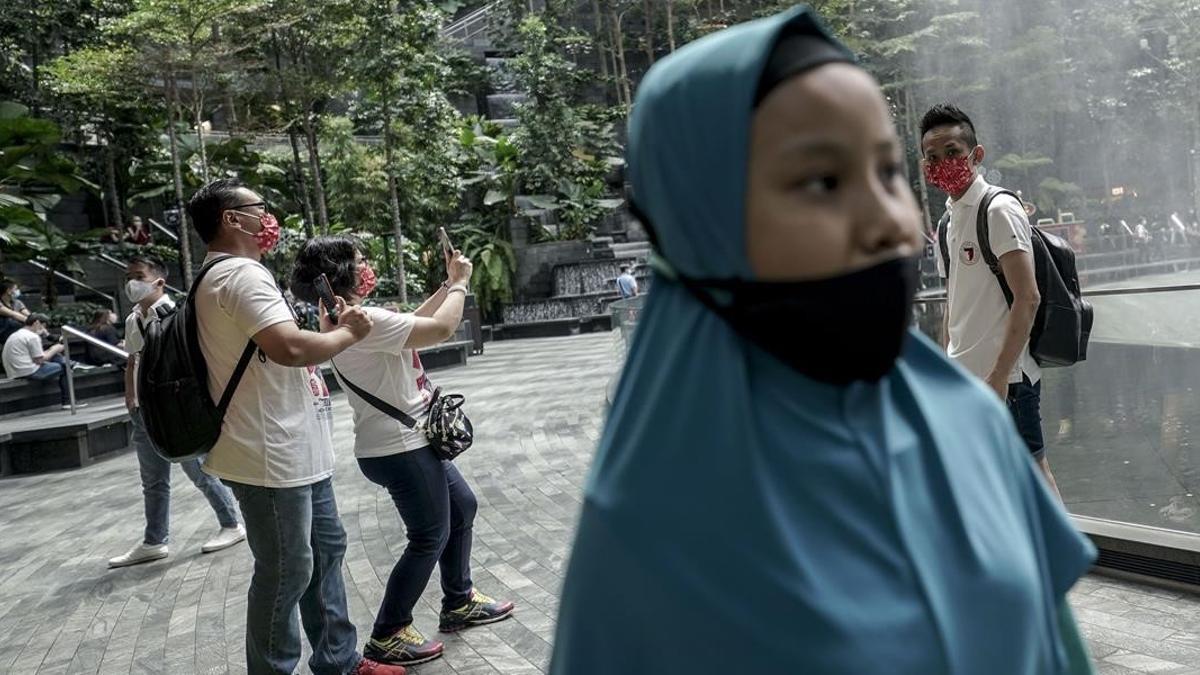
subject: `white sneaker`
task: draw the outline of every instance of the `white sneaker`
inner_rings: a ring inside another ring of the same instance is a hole
[[[113,558],[108,561],[109,568],[119,568],[166,558],[168,554],[168,548],[167,544],[151,545],[140,543],[121,556]]]
[[[216,536],[202,545],[201,549],[202,553],[210,553],[222,550],[233,546],[245,540],[246,534],[244,527],[240,523],[232,528],[222,528]]]

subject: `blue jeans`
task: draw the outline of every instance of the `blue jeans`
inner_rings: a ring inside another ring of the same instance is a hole
[[[62,405],[67,405],[70,401],[65,360],[60,354],[47,360],[39,366],[38,370],[22,379],[41,382],[57,378],[60,390],[60,397]]]
[[[359,663],[356,631],[348,616],[346,595],[341,568],[347,541],[337,510],[331,478],[314,484],[291,488],[267,488],[225,481],[239,502],[255,566],[248,594],[246,641],[248,675],[294,674],[301,655],[300,632],[297,622],[297,610],[313,652],[308,664],[314,675],[344,675],[353,671]]]
[[[144,543],[150,545],[164,544],[168,542],[171,471],[171,463],[158,455],[148,434],[139,408],[131,412],[132,430],[132,441],[138,457],[143,495],[146,524]],[[181,463],[182,469],[192,482],[204,495],[216,514],[221,527],[230,529],[239,523],[231,492],[216,479],[202,471],[200,459],[193,459]]]
[[[408,544],[391,572],[371,637],[383,638],[412,623],[412,610],[425,588],[436,563],[440,568],[444,610],[458,609],[469,601],[473,584],[470,571],[470,557],[477,504],[475,496],[455,466],[439,457],[431,447],[376,458],[358,459],[361,470],[368,479],[388,490],[405,525]]]
[[[1045,450],[1040,409],[1041,397],[1041,381],[1034,385],[1026,375],[1022,382],[1009,385],[1007,404],[1018,431],[1028,448],[1034,461],[1041,461],[1045,454]]]

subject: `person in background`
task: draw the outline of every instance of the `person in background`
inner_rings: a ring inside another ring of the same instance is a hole
[[[638,284],[636,278],[632,275],[630,266],[627,264],[620,265],[620,275],[616,278],[616,283],[621,299],[636,297],[639,293]]]
[[[167,557],[170,519],[171,463],[159,455],[147,433],[141,412],[137,392],[138,360],[144,344],[143,328],[148,323],[159,319],[157,311],[174,309],[174,303],[166,292],[167,268],[161,260],[148,257],[136,257],[127,262],[125,295],[135,305],[125,321],[126,342],[129,359],[125,373],[125,401],[132,423],[131,441],[137,455],[142,486],[145,526],[142,541],[123,554],[107,561],[110,568],[126,567]],[[192,483],[205,497],[216,516],[219,527],[218,533],[201,546],[201,553],[213,553],[233,546],[245,539],[246,533],[239,520],[231,491],[217,479],[204,473],[201,468],[202,458],[195,458],[179,463],[182,469]]]
[[[921,121],[923,169],[928,182],[947,194],[947,207],[951,215],[947,230],[948,264],[938,255],[938,271],[947,283],[947,306],[943,331],[949,356],[980,379],[1007,405],[1017,428],[1052,492],[1059,493],[1046,453],[1041,420],[1041,368],[1030,352],[1030,336],[1041,299],[1036,279],[1031,226],[1022,204],[1010,195],[1000,193],[988,203],[985,224],[991,250],[1012,296],[1009,302],[995,274],[985,262],[977,240],[977,222],[982,201],[991,187],[979,170],[986,152],[968,115],[953,105],[943,104],[930,108]]]
[[[69,387],[67,377],[67,364],[64,358],[64,345],[60,342],[56,342],[49,347],[43,348],[43,341],[49,337],[49,318],[42,314],[31,314],[26,317],[22,328],[12,333],[4,344],[0,355],[7,377],[14,379],[25,379],[35,382],[57,380],[60,391],[60,402],[63,409],[70,409]],[[76,408],[87,407],[86,403],[76,403]]]
[[[629,122],[629,170],[633,201],[657,248],[656,274],[587,480],[573,552],[566,570],[549,671],[551,675],[754,674],[857,675],[1060,675],[1088,672],[1087,655],[1067,603],[1066,592],[1088,570],[1096,553],[1043,483],[999,399],[910,326],[922,240],[920,214],[905,171],[905,152],[878,84],[822,27],[811,10],[801,8],[713,33],[658,61],[641,83]]]
[[[11,280],[0,280],[0,347],[5,343],[10,335],[25,325],[25,319],[30,313],[26,306],[21,299],[21,291],[18,283]]]
[[[118,317],[111,310],[103,309],[94,312],[90,323],[86,331],[88,335],[100,341],[115,347],[123,348],[123,341],[115,326]],[[96,366],[107,365],[124,362],[118,356],[87,341],[85,345],[85,359],[88,364]]]
[[[143,222],[140,216],[133,215],[130,221],[129,225],[127,225],[124,236],[125,241],[137,245],[146,245],[151,243],[152,238],[149,229]]]
[[[364,400],[346,385],[345,380],[416,419],[421,419],[433,399],[435,388],[424,369],[417,350],[450,340],[461,321],[473,264],[457,250],[445,256],[447,278],[440,288],[412,313],[399,313],[376,307],[364,307],[374,323],[370,335],[332,360],[354,412],[355,452],[362,474],[389,493],[405,526],[408,544],[391,572],[365,655],[378,661],[406,665],[426,662],[443,654],[443,643],[426,639],[413,625],[413,611],[436,565],[440,570],[443,595],[439,629],[445,633],[504,620],[513,613],[514,603],[494,600],[473,588],[470,560],[477,501],[470,487],[455,465],[439,457],[422,431],[408,427]],[[344,297],[350,306],[359,306],[373,291],[376,278],[355,240],[341,235],[310,239],[297,254],[291,285],[298,298],[314,303],[319,302],[313,281],[325,273],[336,296]]]

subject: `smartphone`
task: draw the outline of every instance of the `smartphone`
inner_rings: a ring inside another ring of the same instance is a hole
[[[438,227],[438,235],[444,254],[448,254],[454,250],[453,246],[444,227]]]
[[[335,324],[338,322],[337,305],[330,283],[326,275],[322,273],[314,280],[314,285],[318,296],[325,308],[331,322]]]

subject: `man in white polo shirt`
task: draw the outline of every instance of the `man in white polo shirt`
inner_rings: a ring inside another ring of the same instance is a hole
[[[1040,298],[1036,283],[1030,224],[1022,203],[1009,195],[998,195],[989,203],[987,214],[988,244],[1013,295],[1011,308],[995,275],[984,260],[977,236],[977,219],[981,201],[989,187],[979,170],[986,152],[977,139],[975,128],[969,117],[955,106],[943,104],[928,110],[921,122],[923,167],[927,181],[948,194],[947,207],[951,216],[947,229],[948,270],[940,254],[937,258],[939,273],[947,280],[948,298],[943,333],[950,357],[979,377],[1008,405],[1017,427],[1050,486],[1057,494],[1057,487],[1045,453],[1040,414],[1041,370],[1029,351],[1029,340]]]
[[[238,500],[255,566],[248,594],[246,638],[247,671],[251,675],[294,674],[301,656],[300,623],[313,649],[308,664],[314,675],[404,675],[404,668],[362,658],[357,651],[357,633],[348,616],[346,592],[341,570],[347,539],[338,514],[331,479],[334,470],[331,405],[319,365],[365,337],[371,329],[371,318],[359,307],[344,307],[337,328],[323,334],[300,329],[273,276],[260,260],[279,240],[279,225],[261,197],[235,180],[223,179],[209,183],[194,194],[187,207],[192,225],[209,248],[206,264],[214,263],[196,290],[195,301],[200,346],[208,366],[209,386],[215,400],[222,394],[251,338],[258,348],[233,395],[225,417],[220,438],[206,458],[203,470],[222,479]]]

